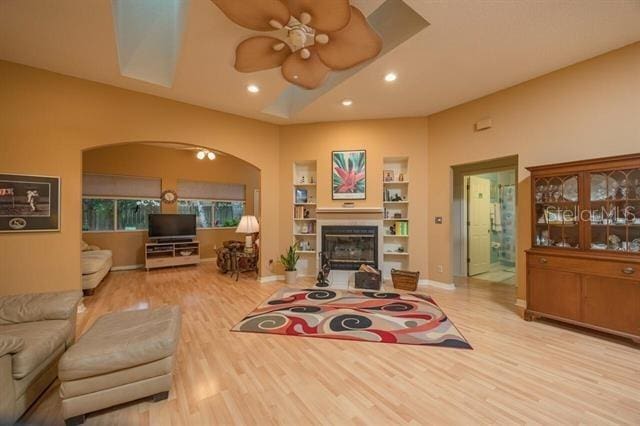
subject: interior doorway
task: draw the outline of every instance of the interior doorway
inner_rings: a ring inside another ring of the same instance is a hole
[[[516,231],[517,169],[517,157],[509,157],[484,162],[454,167],[454,215],[453,226],[455,259],[454,272],[456,276],[468,277],[508,285],[516,285]]]

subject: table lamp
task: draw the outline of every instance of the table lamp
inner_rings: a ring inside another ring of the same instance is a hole
[[[242,233],[247,234],[245,237],[245,252],[249,253],[253,252],[253,242],[252,238],[253,234],[259,232],[259,224],[255,216],[250,215],[246,215],[241,218],[239,225],[236,230],[236,233]]]

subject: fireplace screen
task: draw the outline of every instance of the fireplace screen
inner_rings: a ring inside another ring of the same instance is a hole
[[[361,264],[366,264],[378,268],[377,262],[378,254],[378,244],[377,227],[373,226],[324,226],[322,229],[322,252],[325,253],[331,264],[331,269],[342,270],[357,270]]]

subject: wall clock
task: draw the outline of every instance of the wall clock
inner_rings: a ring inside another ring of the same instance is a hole
[[[178,198],[177,193],[173,190],[166,190],[162,192],[161,197],[161,201],[168,204],[172,204],[176,202]]]

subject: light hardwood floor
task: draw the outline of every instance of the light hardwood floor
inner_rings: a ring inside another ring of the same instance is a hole
[[[640,349],[629,342],[546,322],[525,322],[514,312],[514,287],[480,281],[462,282],[455,291],[428,289],[430,293],[475,348],[467,350],[230,332],[232,326],[283,283],[261,284],[244,277],[238,283],[217,273],[214,265],[210,263],[196,267],[111,273],[94,297],[85,298],[86,312],[79,317],[78,332],[82,333],[99,316],[108,312],[151,307],[167,304],[179,304],[183,312],[183,326],[173,386],[168,401],[134,403],[88,416],[87,425],[138,424],[142,425],[259,424],[523,424],[640,424]],[[45,425],[63,424],[56,382],[22,420]]]

